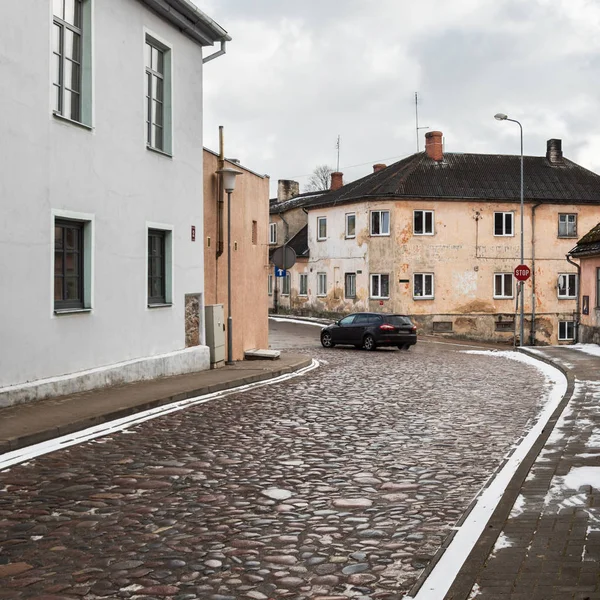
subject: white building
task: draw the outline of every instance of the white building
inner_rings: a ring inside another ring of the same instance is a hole
[[[1,90],[0,99],[0,283],[0,406],[112,384],[188,372],[210,367],[202,326],[203,286],[203,62],[223,53],[228,34],[187,0],[23,0],[0,2],[0,22],[7,24],[0,39]],[[203,56],[203,48],[220,41],[222,50]]]

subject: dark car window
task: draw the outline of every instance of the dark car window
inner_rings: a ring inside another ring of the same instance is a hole
[[[377,315],[371,315],[369,316],[368,317],[368,325],[376,325],[382,322],[383,321],[382,317],[381,317]]]
[[[342,326],[347,326],[353,323],[355,319],[356,315],[350,315],[340,320],[339,325]]]
[[[368,321],[369,315],[361,314],[357,315],[356,319],[354,323],[354,324],[359,325],[364,325],[368,323]]]
[[[408,317],[398,315],[394,315],[386,318],[386,322],[387,322],[395,326],[412,326],[412,323]]]

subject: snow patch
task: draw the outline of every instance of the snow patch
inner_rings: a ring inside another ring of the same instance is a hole
[[[492,555],[496,554],[496,552],[503,549],[512,547],[514,545],[507,536],[502,532],[499,536],[493,548]]]
[[[526,501],[524,496],[521,493],[517,498],[510,513],[510,518],[514,518],[520,516],[524,511]]]
[[[575,345],[562,346],[571,349],[591,355],[600,357],[600,345],[594,344],[573,344]]]
[[[327,327],[331,323],[323,323],[307,320],[301,320],[299,319],[287,318],[269,317],[270,320],[277,322],[284,322],[300,324],[317,326],[321,328]]]

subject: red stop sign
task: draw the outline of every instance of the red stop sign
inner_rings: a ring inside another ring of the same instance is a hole
[[[523,264],[516,266],[514,272],[515,278],[520,281],[526,281],[530,276],[531,272],[529,267]]]

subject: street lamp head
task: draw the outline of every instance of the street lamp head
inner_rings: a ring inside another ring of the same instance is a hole
[[[236,176],[244,174],[240,171],[232,168],[227,167],[220,169],[215,172],[221,174],[224,188],[226,192],[230,193],[234,191],[236,180]]]
[[[501,113],[497,113],[494,117],[496,120],[500,121],[505,120],[508,118],[506,114]]]

